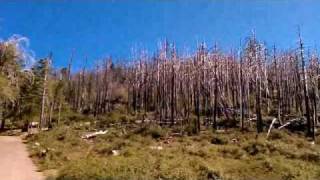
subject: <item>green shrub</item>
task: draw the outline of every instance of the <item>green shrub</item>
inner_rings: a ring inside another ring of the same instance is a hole
[[[305,152],[301,154],[300,158],[303,160],[311,162],[320,163],[320,154],[316,152]]]
[[[165,129],[157,125],[145,125],[139,128],[134,131],[135,134],[140,134],[146,136],[150,136],[155,139],[163,138],[163,137],[167,136],[168,131]]]
[[[201,166],[200,164],[198,168],[199,174],[199,179],[214,180],[222,180],[222,178],[220,176],[219,172],[216,171],[209,168],[208,166],[201,164]]]
[[[196,119],[194,118],[192,118],[190,123],[188,123],[185,127],[184,131],[182,131],[188,134],[186,135],[190,135],[189,136],[197,134],[198,132],[196,127],[195,124]]]
[[[258,154],[260,153],[264,153],[268,152],[268,149],[265,143],[258,141],[250,141],[252,142],[248,142],[243,148],[248,154],[253,155],[253,156]]]
[[[222,137],[214,137],[211,139],[211,143],[214,144],[219,145],[223,145],[228,144],[228,140],[226,138]]]
[[[149,129],[148,135],[149,133],[152,137],[153,138],[157,139],[160,138],[165,137],[167,135],[167,131],[162,128],[159,126],[151,126]]]
[[[83,143],[81,137],[82,132],[77,131],[70,127],[66,126],[60,127],[55,127],[49,131],[41,132],[33,136],[29,137],[28,141],[32,143],[29,144],[29,148],[31,152],[31,155],[39,161],[41,169],[47,169],[56,168],[60,166],[62,162],[72,160],[73,154],[83,153],[83,151],[86,151],[89,145],[87,143]]]
[[[103,115],[99,115],[97,118],[97,126],[100,128],[104,128],[109,127],[113,125],[117,125],[129,123],[133,122],[135,118],[133,116],[127,115],[118,111],[113,111],[108,113],[107,113]]]

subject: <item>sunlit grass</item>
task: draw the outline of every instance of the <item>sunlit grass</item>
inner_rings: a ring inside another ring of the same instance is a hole
[[[231,129],[223,133],[217,133],[207,130],[196,136],[170,137],[170,129],[163,129],[158,126],[144,126],[140,125],[135,128],[116,127],[110,128],[108,133],[97,137],[89,141],[81,139],[81,135],[89,130],[77,124],[70,126],[62,126],[47,132],[43,132],[29,139],[29,145],[32,155],[42,170],[49,169],[59,169],[57,180],[90,180],[125,179],[141,180],[158,179],[213,179],[219,177],[223,179],[276,179],[316,179],[320,173],[320,162],[319,145],[312,145],[304,138],[298,135],[287,132],[274,131],[267,141],[265,132],[258,136],[253,132],[242,133],[235,129]],[[111,150],[117,150],[121,154],[114,156]],[[36,147],[35,142],[41,144]],[[163,149],[151,148],[153,147],[160,147]],[[47,152],[42,153],[43,149]]]

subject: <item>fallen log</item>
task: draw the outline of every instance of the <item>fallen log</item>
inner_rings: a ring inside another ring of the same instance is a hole
[[[109,130],[102,131],[101,129],[100,131],[91,133],[81,136],[82,139],[90,139],[96,137],[98,135],[102,135],[107,133],[108,131]]]
[[[155,150],[163,150],[163,147],[161,146],[150,146],[150,149]]]

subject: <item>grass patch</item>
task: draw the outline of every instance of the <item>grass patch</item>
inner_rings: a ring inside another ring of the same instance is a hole
[[[127,179],[131,180],[174,179],[220,179],[229,180],[266,179],[282,180],[287,179],[316,179],[320,173],[320,166],[319,145],[312,145],[298,135],[291,134],[287,132],[277,132],[267,140],[265,133],[258,136],[253,132],[242,133],[232,129],[223,133],[218,133],[210,131],[202,131],[199,135],[176,137],[172,137],[170,130],[156,126],[142,125],[134,127],[109,127],[107,134],[99,136],[89,141],[79,138],[89,129],[78,125],[60,126],[48,132],[42,132],[29,139],[29,146],[33,157],[43,170],[48,169],[58,169],[57,180],[110,180]],[[115,149],[120,153],[115,156],[113,152]]]

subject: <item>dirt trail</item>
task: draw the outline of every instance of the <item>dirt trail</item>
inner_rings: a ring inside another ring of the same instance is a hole
[[[27,152],[26,145],[22,143],[22,141],[20,137],[12,136],[0,136],[0,179],[3,180],[43,180],[45,179],[43,175],[39,172],[36,171],[36,167],[35,166],[29,157]]]

